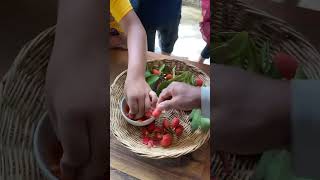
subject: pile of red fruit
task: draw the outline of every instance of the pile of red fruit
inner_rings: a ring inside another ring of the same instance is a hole
[[[149,148],[158,146],[165,147],[165,148],[170,146],[171,145],[173,140],[173,136],[175,135],[178,137],[182,135],[184,128],[180,123],[180,119],[176,117],[172,120],[171,124],[168,119],[163,119],[162,125],[158,126],[156,126],[154,122],[150,124],[146,127],[141,128],[142,140],[143,144],[147,145]]]
[[[128,105],[126,103],[125,109],[125,113],[128,118],[132,120],[142,122],[152,117],[152,115],[154,111],[152,108],[150,109],[146,112],[145,112],[144,116],[138,119],[135,119],[135,115],[128,112],[130,112],[130,109]]]

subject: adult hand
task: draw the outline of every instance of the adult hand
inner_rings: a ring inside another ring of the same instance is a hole
[[[144,77],[140,78],[136,78],[132,76],[127,76],[127,78],[125,82],[125,87],[126,97],[130,111],[129,113],[135,115],[135,119],[141,118],[145,113],[147,111],[152,107],[154,108],[156,106],[157,98],[158,100],[156,93],[152,91],[150,87],[145,80]]]
[[[191,110],[195,108],[199,108],[201,105],[201,88],[192,86],[184,83],[178,82],[172,82],[167,88],[162,91],[159,97],[157,108],[162,111],[162,110],[175,109],[187,111]]]
[[[290,83],[287,81],[270,79],[232,67],[226,67],[222,65],[213,65],[213,106],[211,112],[213,112],[213,121],[211,129],[212,138],[211,149],[218,151],[226,151],[235,153],[246,154],[259,153],[272,148],[279,148],[288,145],[289,141],[290,127],[289,116],[290,112]]]

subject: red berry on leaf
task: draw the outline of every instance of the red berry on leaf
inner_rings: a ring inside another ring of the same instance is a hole
[[[156,118],[158,118],[160,116],[161,112],[159,109],[155,109],[152,113],[152,116]]]
[[[163,126],[165,129],[169,129],[170,127],[170,123],[168,119],[164,119],[163,122]]]
[[[203,84],[203,80],[199,78],[196,78],[195,82],[196,86],[202,86]]]
[[[169,80],[172,79],[173,75],[172,77],[172,74],[167,74],[165,78],[167,79],[165,80]]]
[[[175,128],[175,132],[177,136],[181,136],[183,132],[184,129],[183,126],[179,125],[179,126]]]
[[[159,70],[155,69],[153,69],[152,72],[152,74],[156,75],[160,75],[161,74]]]
[[[292,79],[295,76],[297,68],[298,68],[298,64],[297,60],[293,57],[285,53],[281,52],[279,52],[274,56],[273,60],[276,67],[279,71],[282,76],[288,80]]]
[[[175,117],[172,121],[172,127],[175,128],[179,126],[180,125],[180,121],[179,118]]]
[[[155,128],[155,123],[154,122],[148,125],[148,130],[149,132],[153,132],[154,131],[156,127]]]
[[[163,134],[162,140],[161,138],[160,145],[163,147],[169,147],[172,143],[172,136],[169,134],[165,134],[164,136]]]

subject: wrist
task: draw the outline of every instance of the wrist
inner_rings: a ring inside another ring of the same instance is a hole
[[[145,74],[144,70],[141,70],[141,68],[128,68],[127,75],[127,79],[132,79],[139,80],[143,79],[143,80],[145,79],[144,72]]]
[[[193,87],[192,92],[192,96],[194,104],[195,108],[201,108],[201,88],[199,87]]]

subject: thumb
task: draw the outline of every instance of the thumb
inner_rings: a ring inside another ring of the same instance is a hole
[[[160,111],[172,109],[176,106],[176,102],[175,98],[172,98],[172,99],[164,101],[158,104],[157,109],[161,110]]]

